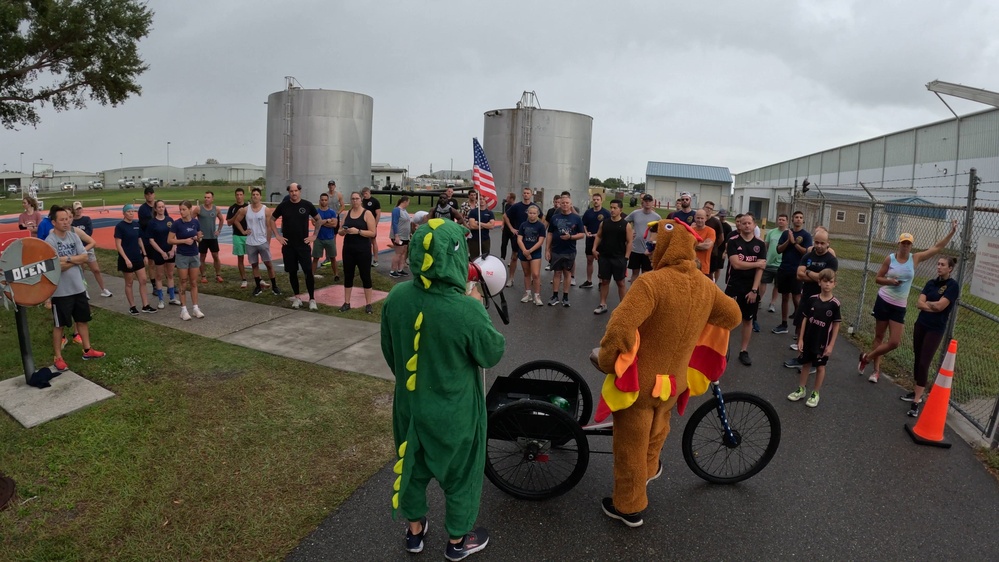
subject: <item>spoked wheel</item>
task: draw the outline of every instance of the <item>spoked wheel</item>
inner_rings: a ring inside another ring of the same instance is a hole
[[[579,425],[567,412],[552,404],[534,400],[520,400],[499,409],[489,417],[485,473],[489,480],[501,490],[517,498],[529,500],[541,500],[555,497],[568,491],[579,482],[587,468],[589,451],[586,437]]]
[[[708,482],[719,484],[733,484],[751,477],[761,471],[774,456],[780,443],[781,429],[778,414],[771,404],[762,398],[748,393],[732,392],[724,395],[725,411],[735,439],[728,439],[717,409],[719,399],[713,398],[704,403],[693,413],[684,430],[682,448],[684,459],[695,474]]]
[[[511,379],[523,378],[562,382],[573,382],[578,384],[579,390],[576,400],[576,407],[575,412],[570,412],[581,426],[589,423],[593,408],[593,398],[589,386],[583,378],[577,371],[566,365],[556,361],[548,360],[536,360],[521,365],[508,374]]]

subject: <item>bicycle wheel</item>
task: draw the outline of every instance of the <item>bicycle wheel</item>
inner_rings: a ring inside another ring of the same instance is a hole
[[[735,436],[735,441],[728,441],[717,407],[718,398],[712,398],[695,410],[685,427],[682,443],[682,451],[686,463],[696,475],[709,482],[719,484],[733,484],[749,478],[761,471],[774,456],[780,443],[781,429],[778,414],[771,404],[762,398],[748,393],[734,392],[723,395],[729,425]]]
[[[517,498],[529,500],[549,499],[565,493],[579,482],[587,468],[589,451],[586,437],[579,425],[569,414],[553,404],[534,400],[520,400],[499,409],[490,416],[488,422],[485,473],[488,479],[501,490]]]
[[[550,360],[536,360],[521,365],[513,370],[509,375],[510,379],[524,378],[563,382],[573,382],[578,384],[579,390],[576,400],[575,419],[581,426],[589,423],[593,408],[593,399],[591,391],[586,381],[577,371],[562,363]]]

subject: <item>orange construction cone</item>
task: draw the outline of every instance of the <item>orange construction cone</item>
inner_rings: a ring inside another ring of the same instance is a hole
[[[944,441],[944,431],[949,405],[957,347],[957,340],[951,340],[945,357],[930,393],[926,399],[925,404],[914,427],[906,423],[904,427],[915,443],[945,448],[951,448],[951,443]]]

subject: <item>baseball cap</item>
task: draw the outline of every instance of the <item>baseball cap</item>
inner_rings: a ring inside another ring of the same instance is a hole
[[[729,214],[728,213],[726,209],[723,208],[719,210],[717,214],[720,216],[725,217]]]
[[[330,185],[336,185],[336,184],[335,180],[330,179],[328,183],[328,187]]]
[[[690,192],[681,192],[680,197],[683,198],[691,198],[692,196]]]
[[[134,211],[134,206],[130,204],[127,204],[122,207],[122,212],[130,212]]]
[[[644,194],[642,198],[643,201],[650,201],[654,200],[653,196],[650,194]]]
[[[906,242],[913,243],[914,241],[914,237],[912,234],[908,233],[902,233],[899,237],[899,242]]]
[[[81,209],[83,208],[83,204],[79,201],[75,201],[72,205],[72,209]]]

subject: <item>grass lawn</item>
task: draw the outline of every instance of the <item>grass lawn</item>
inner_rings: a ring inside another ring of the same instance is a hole
[[[95,308],[92,332],[96,346],[109,354],[105,359],[83,363],[78,346],[69,346],[64,353],[71,368],[117,394],[115,398],[27,431],[7,415],[0,416],[0,470],[17,481],[18,496],[10,509],[0,513],[0,559],[5,560],[201,560],[281,559],[328,514],[392,457],[391,422],[392,383],[274,356],[161,327]],[[13,321],[0,322],[0,368],[3,378],[22,375]],[[38,307],[30,311],[32,343],[39,364],[51,358],[50,313]]]

